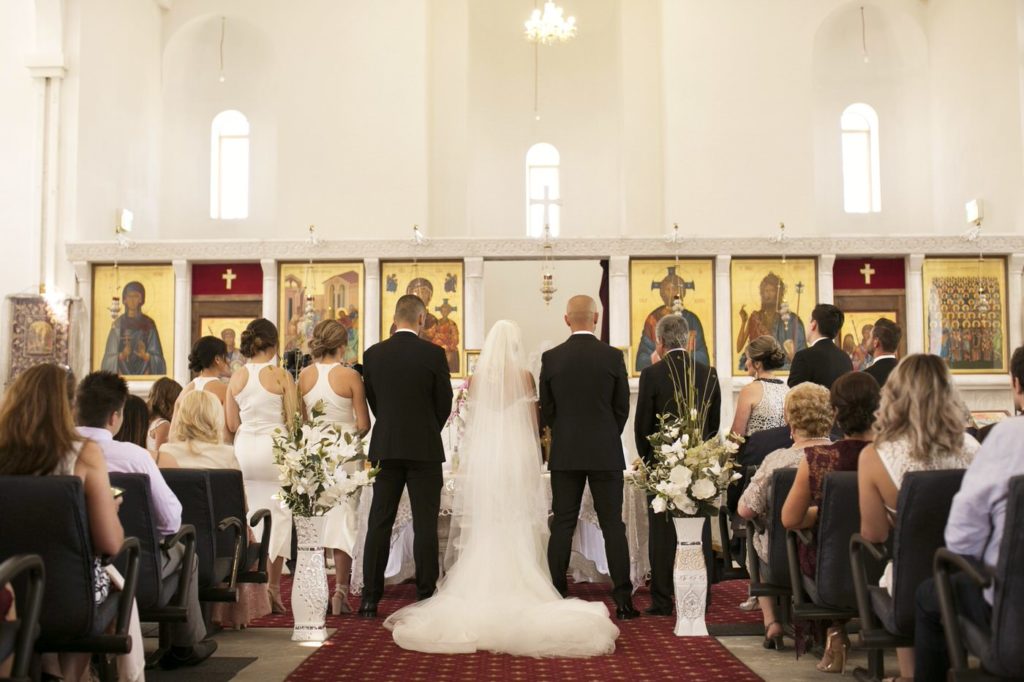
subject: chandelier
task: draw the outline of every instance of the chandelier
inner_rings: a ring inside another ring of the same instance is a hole
[[[528,41],[545,45],[550,45],[556,42],[566,42],[574,37],[577,32],[575,17],[571,16],[567,19],[563,17],[564,10],[552,1],[548,0],[544,6],[543,13],[539,8],[534,9],[529,19],[525,23],[525,34]]]

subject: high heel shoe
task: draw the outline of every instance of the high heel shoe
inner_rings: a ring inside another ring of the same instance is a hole
[[[352,614],[353,610],[348,600],[348,589],[340,587],[336,589],[331,598],[331,611],[332,615],[345,615]]]
[[[782,624],[778,621],[773,621],[766,626],[765,637],[763,643],[763,648],[770,650],[775,650],[780,651],[784,649],[783,629]],[[778,634],[773,636],[769,634],[772,630],[773,626],[778,626]]]
[[[280,598],[280,587],[268,587],[268,593],[272,614],[286,614],[287,612]]]
[[[826,649],[822,659],[816,666],[817,670],[824,672],[845,674],[845,668],[850,642],[844,630],[840,628],[829,628],[827,636]]]

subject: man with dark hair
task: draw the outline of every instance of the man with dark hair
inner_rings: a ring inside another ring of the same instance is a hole
[[[805,382],[812,382],[829,388],[838,377],[853,370],[852,362],[849,356],[836,345],[834,340],[841,330],[846,317],[836,306],[829,304],[819,304],[813,310],[809,330],[810,346],[798,352],[794,357],[791,365],[788,386],[793,387]]]
[[[884,386],[890,373],[896,366],[898,361],[896,354],[902,335],[902,329],[894,322],[885,318],[881,318],[875,322],[871,335],[870,344],[874,360],[871,365],[863,370],[875,378],[880,387]]]
[[[115,441],[113,437],[120,429],[123,418],[123,409],[129,393],[127,384],[121,376],[109,371],[97,371],[86,376],[79,385],[76,394],[78,432],[101,447],[109,471],[115,473],[139,473],[148,475],[156,529],[161,536],[172,535],[180,529],[182,505],[168,486],[148,451],[132,443]],[[187,622],[171,624],[171,647],[160,660],[160,665],[167,669],[196,665],[210,657],[217,648],[217,642],[206,638],[206,630],[198,598],[197,562],[192,562],[187,603]],[[179,543],[163,551],[161,577],[164,582],[183,571],[184,547]]]

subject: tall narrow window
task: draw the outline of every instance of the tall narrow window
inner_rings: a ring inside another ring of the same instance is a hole
[[[848,213],[864,213],[881,212],[879,147],[878,136],[878,116],[874,109],[867,104],[855,103],[846,108],[841,117],[844,202],[844,210]]]
[[[234,110],[227,110],[218,114],[213,120],[211,131],[211,192],[210,215],[212,219],[245,219],[248,215],[249,181],[249,140],[250,128],[248,120],[241,112]]]
[[[560,156],[558,151],[553,145],[546,143],[539,143],[531,146],[526,155],[527,215],[527,234],[531,237],[543,237],[545,224],[549,226],[551,236],[557,236],[560,228],[560,185],[559,170]]]

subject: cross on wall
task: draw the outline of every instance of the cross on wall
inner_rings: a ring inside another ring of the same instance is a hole
[[[222,274],[221,277],[225,282],[225,290],[232,290],[232,284],[234,280],[238,278],[238,275],[234,273],[231,268],[228,268],[225,273]]]
[[[863,275],[864,279],[865,285],[870,285],[872,277],[877,271],[873,268],[872,268],[870,263],[865,263],[863,268],[859,270],[859,273]]]

